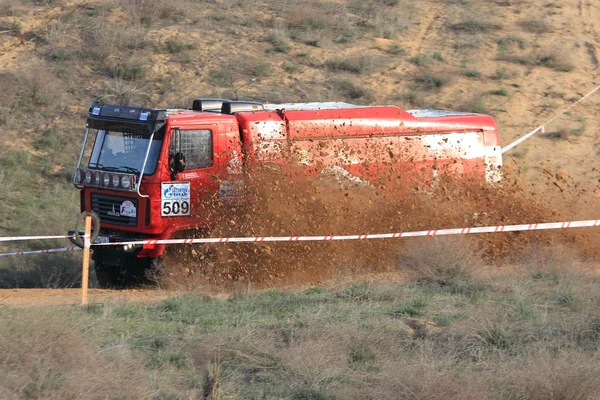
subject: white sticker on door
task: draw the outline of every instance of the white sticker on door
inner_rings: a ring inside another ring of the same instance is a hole
[[[161,184],[161,216],[169,217],[174,216],[186,216],[190,215],[190,182],[166,182]]]

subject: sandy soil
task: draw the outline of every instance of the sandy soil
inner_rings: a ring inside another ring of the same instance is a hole
[[[205,284],[195,288],[194,290],[214,298],[227,298],[234,294],[256,294],[272,289],[287,291],[302,291],[316,285],[332,288],[342,285],[347,285],[354,281],[375,283],[384,282],[399,282],[405,279],[405,275],[395,271],[387,271],[385,272],[371,273],[365,272],[341,274],[325,281],[316,281],[306,280],[298,282],[292,282],[281,279],[256,284],[247,282],[231,282],[216,284]],[[23,307],[68,306],[81,304],[81,288],[71,289],[0,289],[0,306]],[[172,297],[191,292],[182,286],[178,289],[165,290],[153,288],[113,290],[107,289],[89,289],[89,303],[137,303],[141,304],[154,303]]]
[[[77,305],[81,304],[81,289],[0,289],[0,305],[15,306],[48,306],[71,305]],[[138,303],[148,303],[160,301],[175,294],[175,293],[152,289],[118,290],[91,289],[89,292],[89,303],[114,302],[123,303],[127,302]]]

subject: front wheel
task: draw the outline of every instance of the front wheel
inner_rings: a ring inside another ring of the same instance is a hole
[[[94,265],[99,288],[111,289],[112,288],[122,288],[133,287],[152,283],[147,276],[147,272],[150,268],[151,260],[138,258],[134,255],[122,254],[117,253],[96,251],[94,258]]]

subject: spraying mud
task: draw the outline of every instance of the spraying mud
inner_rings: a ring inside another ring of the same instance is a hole
[[[563,221],[574,219],[598,218],[600,214],[599,199],[592,193],[578,190],[576,185],[565,177],[547,172],[545,189],[523,182],[518,170],[505,170],[503,183],[497,187],[445,177],[420,189],[412,185],[394,187],[369,185],[346,176],[320,176],[316,178],[287,172],[268,170],[255,171],[247,181],[246,192],[238,203],[224,204],[216,200],[206,204],[206,212],[214,213],[218,226],[201,234],[212,237],[248,236],[333,235],[399,232],[416,230]],[[385,239],[341,242],[251,243],[171,246],[164,259],[158,279],[163,286],[196,287],[206,284],[221,286],[245,284],[265,287],[292,284],[316,283],[336,277],[375,272],[403,271],[400,259],[408,241],[403,239]],[[476,235],[475,239],[486,262],[499,268],[516,257],[525,249],[561,245],[590,261],[597,261],[600,254],[600,232],[593,228],[571,230],[519,232]],[[425,237],[411,240],[444,240]]]

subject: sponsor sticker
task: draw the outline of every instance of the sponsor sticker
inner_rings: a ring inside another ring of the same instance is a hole
[[[221,199],[223,200],[240,198],[242,193],[244,181],[240,180],[222,180],[219,184],[219,194]]]
[[[136,207],[131,201],[127,200],[121,204],[120,209],[120,214],[127,217],[134,218],[136,217]]]
[[[92,115],[99,115],[100,113],[100,107],[93,107],[92,111]]]
[[[161,184],[161,216],[171,217],[172,216],[185,216],[190,215],[190,182],[165,182]]]
[[[141,114],[140,112],[139,120],[146,121],[148,118],[149,113],[147,112],[142,112]]]
[[[109,237],[107,236],[97,236],[97,237],[94,242],[94,244],[100,244],[109,243]]]

